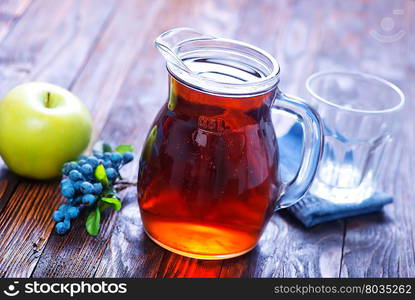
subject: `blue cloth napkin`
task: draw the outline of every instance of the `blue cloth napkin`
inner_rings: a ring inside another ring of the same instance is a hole
[[[377,192],[369,198],[355,203],[334,203],[325,199],[319,198],[309,193],[300,201],[288,208],[289,212],[302,222],[307,227],[311,227],[320,223],[334,220],[378,211],[382,209],[384,205],[393,202],[393,197],[385,193]],[[285,135],[278,139],[280,154],[280,167],[282,179],[286,182],[294,176],[298,169],[301,159],[303,132],[300,124],[296,122]]]

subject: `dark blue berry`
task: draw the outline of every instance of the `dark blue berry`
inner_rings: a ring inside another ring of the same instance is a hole
[[[82,166],[87,163],[86,160],[83,159],[78,161],[79,166]]]
[[[89,206],[94,204],[94,203],[96,199],[97,198],[93,195],[91,194],[87,194],[83,196],[82,201],[84,204]]]
[[[93,170],[94,169],[99,165],[99,161],[96,157],[92,156],[87,159],[87,163],[92,166]]]
[[[61,185],[61,190],[63,190],[65,188],[74,188],[74,182],[71,180],[67,181],[66,181],[62,184]]]
[[[122,162],[123,158],[121,154],[117,152],[113,152],[111,155],[110,159],[115,166],[119,166]]]
[[[52,213],[52,217],[55,222],[59,222],[63,220],[64,218],[64,213],[62,211],[58,210],[57,210]]]
[[[111,168],[113,165],[111,161],[110,160],[106,160],[103,162],[103,166],[106,168]]]
[[[94,155],[97,159],[103,159],[104,155],[103,157],[103,153],[99,152],[95,152]]]
[[[66,179],[62,179],[60,184],[61,186],[62,188],[62,186],[72,184],[72,181],[68,178],[64,178]]]
[[[84,194],[89,194],[93,193],[94,189],[94,185],[89,182],[86,181],[81,184],[80,191]]]
[[[67,228],[69,230],[71,226],[70,219],[69,218],[65,218],[63,222]]]
[[[129,152],[125,152],[123,155],[123,163],[126,164],[130,162],[134,159],[134,157],[133,153]]]
[[[97,195],[101,194],[103,190],[103,187],[101,183],[96,183],[92,186],[94,187],[94,191],[93,193]]]
[[[58,209],[60,211],[64,213],[70,206],[71,208],[71,205],[65,203],[65,204],[60,205]]]
[[[77,170],[79,166],[76,162],[72,161],[73,162],[69,162],[67,166],[69,172],[73,170]]]
[[[83,177],[82,175],[79,171],[75,170],[71,170],[69,174],[69,178],[74,181],[80,180],[84,178]]]
[[[61,173],[64,175],[68,176],[70,171],[68,167],[66,166],[65,166],[61,169]]]
[[[107,152],[106,151],[103,155],[103,159],[106,160],[110,160],[111,158],[111,154],[113,153]]]
[[[61,191],[62,195],[66,198],[70,198],[74,196],[75,192],[75,189],[71,186],[66,186],[66,185],[62,187]]]
[[[86,163],[87,164],[82,165],[81,169],[81,173],[85,176],[87,177],[93,174],[93,170],[94,171],[92,166],[91,165]]]
[[[56,232],[60,235],[63,235],[67,233],[69,229],[66,223],[62,222],[60,222],[55,225]]]
[[[72,207],[68,209],[66,213],[66,216],[71,219],[77,218],[79,215],[79,208],[75,207]]]
[[[82,180],[78,180],[80,181],[76,181],[73,185],[76,191],[79,192],[81,191],[81,186],[84,181]]]
[[[61,194],[66,198],[71,197],[73,196],[70,196],[72,192],[71,191],[72,189],[75,194],[76,191],[74,186],[70,184],[66,184],[62,186],[61,187]]]
[[[117,178],[118,174],[118,173],[115,169],[111,168],[108,168],[104,171],[106,171],[106,174],[109,180],[113,180]]]

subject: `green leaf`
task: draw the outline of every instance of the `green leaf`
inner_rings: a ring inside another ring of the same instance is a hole
[[[101,200],[102,201],[110,205],[114,210],[118,211],[120,210],[122,205],[121,204],[120,200],[116,198],[112,198],[102,197]]]
[[[114,187],[113,186],[110,186],[106,187],[101,195],[104,197],[109,198],[118,198],[117,192],[116,191]]]
[[[98,207],[101,213],[103,213],[106,208],[110,207],[111,206],[107,203],[100,201],[98,205]]]
[[[99,164],[95,170],[95,178],[105,186],[105,187],[108,186],[109,182],[108,183],[108,178],[106,173],[105,168],[101,163],[100,166]]]
[[[103,153],[104,152],[112,152],[112,148],[110,144],[103,142],[105,141],[99,140],[101,141],[96,142],[93,148],[93,152]]]
[[[100,226],[101,213],[99,208],[94,209],[96,210],[91,211],[87,218],[86,224],[86,229],[89,234],[93,236],[97,236],[99,232]]]
[[[111,145],[107,143],[103,143],[103,152],[111,152],[113,151]]]
[[[132,152],[134,151],[134,147],[131,145],[127,144],[123,144],[118,146],[114,149],[121,154],[124,154],[126,152]]]

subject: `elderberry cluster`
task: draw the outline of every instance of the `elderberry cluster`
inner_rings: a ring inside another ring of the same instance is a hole
[[[90,156],[81,155],[76,161],[65,163],[62,170],[63,178],[60,184],[62,194],[66,199],[66,203],[61,205],[52,215],[53,219],[57,222],[55,228],[57,233],[62,235],[68,232],[71,226],[71,220],[76,218],[80,215],[80,211],[86,207],[94,207],[108,188],[112,187],[117,179],[120,178],[120,168],[134,159],[133,153],[129,152],[122,153],[116,152],[96,152]],[[102,170],[105,180],[99,177],[96,171],[98,167]]]

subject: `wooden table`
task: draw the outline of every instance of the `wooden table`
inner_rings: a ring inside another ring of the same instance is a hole
[[[19,83],[34,80],[48,81],[70,89],[82,99],[91,112],[94,122],[93,140],[103,139],[112,143],[132,143],[140,150],[151,121],[167,97],[167,78],[163,60],[153,45],[153,41],[162,31],[179,26],[190,26],[211,34],[240,40],[254,44],[272,53],[280,61],[282,72],[281,89],[292,94],[304,94],[305,77],[318,70],[341,69],[359,70],[377,74],[399,85],[407,96],[407,104],[401,122],[402,135],[389,162],[389,171],[382,188],[395,195],[395,202],[385,208],[384,212],[331,222],[307,230],[286,212],[274,216],[258,246],[248,254],[238,258],[221,261],[202,261],[178,256],[162,249],[149,240],[143,232],[134,186],[123,192],[123,210],[117,213],[106,213],[100,235],[95,238],[86,234],[82,220],[76,221],[71,233],[62,237],[54,233],[51,212],[62,202],[57,181],[35,182],[14,176],[0,161],[0,276],[5,277],[391,277],[415,277],[415,162],[414,105],[415,87],[415,1],[364,0],[336,1],[310,0],[294,1],[202,0],[198,1],[136,0],[1,0],[0,5],[0,96]],[[137,161],[122,173],[131,180],[136,179]]]

